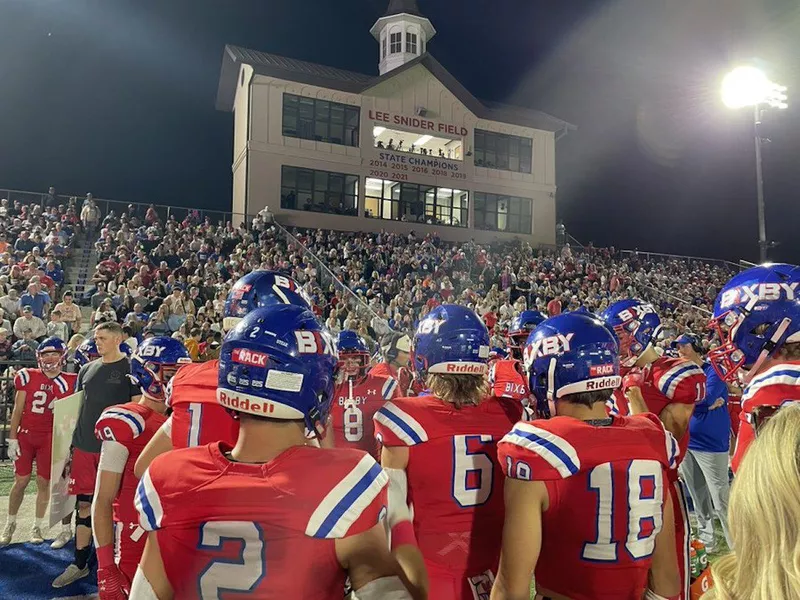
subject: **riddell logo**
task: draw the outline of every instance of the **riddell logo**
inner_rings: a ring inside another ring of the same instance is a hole
[[[268,359],[268,355],[263,353],[253,351],[241,348],[235,348],[232,353],[232,358],[233,362],[239,363],[251,366],[260,367],[265,367]]]
[[[218,401],[224,407],[253,414],[257,414],[268,415],[274,413],[275,409],[275,405],[267,401],[257,401],[247,397],[241,397],[237,394],[233,394],[225,390],[220,389],[218,392]]]
[[[606,364],[604,365],[595,365],[590,367],[590,376],[594,377],[598,376],[613,375],[614,371],[614,364]]]
[[[607,377],[607,378],[596,380],[591,380],[586,382],[586,391],[598,390],[605,389],[616,388],[619,382],[617,377]]]
[[[445,370],[449,373],[474,374],[481,374],[485,372],[485,366],[480,364],[460,363],[448,363]]]

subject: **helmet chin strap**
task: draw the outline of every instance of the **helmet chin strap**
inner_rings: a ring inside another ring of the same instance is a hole
[[[551,358],[549,363],[548,370],[548,381],[547,396],[548,400],[556,400],[555,379],[555,372],[557,364],[557,360],[555,358]]]
[[[772,356],[774,352],[780,348],[784,340],[784,336],[791,323],[791,318],[785,317],[776,329],[774,333],[765,345],[753,365],[748,371],[742,380],[745,385],[749,383],[754,376],[758,373],[766,360]]]

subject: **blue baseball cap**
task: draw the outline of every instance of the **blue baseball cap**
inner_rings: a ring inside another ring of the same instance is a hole
[[[694,335],[684,333],[671,343],[671,347],[675,348],[679,345],[688,345],[686,344],[696,345],[699,343],[697,339]]]

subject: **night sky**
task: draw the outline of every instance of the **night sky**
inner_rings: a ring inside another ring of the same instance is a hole
[[[766,116],[764,130],[771,141],[764,151],[768,238],[781,243],[770,255],[778,260],[800,261],[800,201],[800,56],[800,7],[795,0],[418,0],[421,9],[438,31],[428,50],[477,97],[535,107],[578,125],[579,131],[558,142],[558,210],[569,231],[584,243],[754,261],[758,254],[751,112],[730,112],[719,102],[718,87],[723,72],[742,62],[757,60],[773,80],[789,86],[790,109]],[[123,200],[211,208],[231,205],[232,115],[213,110],[224,43],[229,43],[366,73],[377,73],[377,45],[368,30],[389,2],[383,0],[0,0],[0,187],[46,191],[53,184],[60,192]]]

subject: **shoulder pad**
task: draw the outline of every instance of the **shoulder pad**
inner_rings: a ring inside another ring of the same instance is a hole
[[[751,405],[779,405],[788,400],[798,398],[788,398],[784,386],[797,387],[796,395],[800,398],[800,364],[791,364],[787,363],[773,366],[752,379],[743,392],[741,401],[743,406],[747,403]]]
[[[311,514],[305,530],[307,537],[334,539],[357,534],[367,530],[377,523],[383,511],[388,477],[379,464],[369,455],[362,452],[349,450],[328,450],[330,458],[338,459],[328,465],[334,472],[341,471],[331,488]]]
[[[17,371],[14,380],[14,386],[17,391],[24,391],[26,387],[30,384],[31,378],[30,373],[30,369],[24,368]]]
[[[581,465],[576,448],[561,435],[559,422],[538,420],[531,422],[518,422],[511,431],[502,438],[498,444],[498,450],[501,464],[511,464],[518,461],[527,464],[528,477],[520,477],[518,468],[506,473],[510,477],[544,481],[565,479],[579,472]],[[510,457],[512,461],[505,461],[505,457]]]
[[[387,401],[397,397],[399,393],[399,388],[397,380],[390,376],[379,376],[378,379],[383,379],[384,381],[381,390],[381,396],[384,401]]]
[[[66,394],[70,392],[74,392],[77,376],[76,374],[71,374],[60,373],[53,381],[55,385],[61,394]],[[72,377],[68,376],[72,375]]]
[[[408,405],[401,398],[394,402],[387,402],[374,414],[375,432],[376,438],[383,444],[389,446],[411,446],[428,441],[428,434],[420,422],[412,415]]]
[[[129,405],[122,405],[109,407],[103,411],[95,426],[95,434],[98,439],[104,441],[115,441],[124,444],[129,443],[143,433],[145,426],[145,418]]]
[[[705,383],[705,374],[701,367],[692,362],[681,359],[665,361],[664,368],[653,368],[653,382],[659,391],[668,398],[683,403],[694,403],[697,399],[702,400],[705,395],[704,389],[699,391],[696,386]]]

